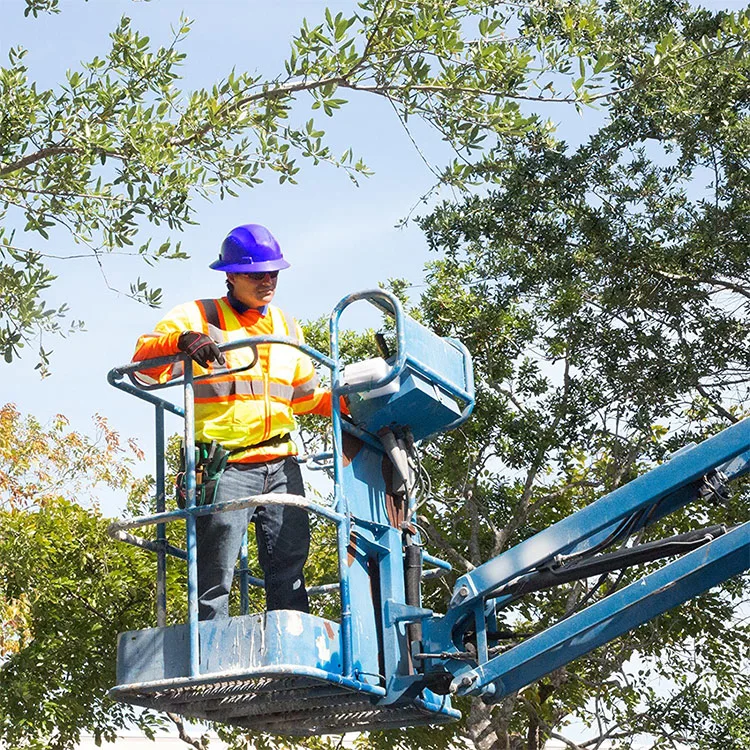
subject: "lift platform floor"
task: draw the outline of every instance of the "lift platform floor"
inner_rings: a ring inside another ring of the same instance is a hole
[[[285,674],[272,675],[266,674],[262,676],[231,679],[201,684],[162,689],[115,688],[112,693],[116,699],[144,707],[208,721],[217,721],[257,731],[283,735],[305,736],[365,731],[375,731],[408,726],[441,724],[456,720],[461,715],[456,710],[439,713],[440,706],[418,698],[409,703],[390,705],[376,705],[377,697],[322,680]]]
[[[181,625],[122,633],[118,643],[118,685],[109,692],[113,698],[136,705],[208,721],[218,721],[262,732],[303,736],[354,731],[381,730],[406,726],[447,723],[461,716],[448,702],[426,690],[420,696],[389,704],[379,704],[385,692],[376,676],[368,676],[366,683],[342,676],[339,654],[339,624],[313,615],[286,610],[198,623],[201,647],[199,675],[190,677],[187,659],[188,625]]]

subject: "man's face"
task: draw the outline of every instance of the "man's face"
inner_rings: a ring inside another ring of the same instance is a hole
[[[235,297],[245,305],[255,308],[264,306],[269,304],[274,296],[278,278],[278,270],[261,274],[227,273],[228,280],[233,284]]]

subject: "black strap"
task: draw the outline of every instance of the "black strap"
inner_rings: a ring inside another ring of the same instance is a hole
[[[220,330],[221,330],[217,300],[213,299],[203,299],[199,301],[203,307],[207,323]]]
[[[274,436],[264,441],[255,444],[233,449],[229,452],[230,456],[250,449],[274,445],[279,445],[289,441],[291,437],[290,433],[285,433],[280,435]]]

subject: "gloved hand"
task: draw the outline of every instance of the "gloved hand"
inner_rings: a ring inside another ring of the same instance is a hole
[[[225,358],[215,342],[207,335],[203,333],[192,331],[185,331],[179,337],[177,346],[179,350],[185,353],[203,368],[207,367],[209,362],[216,362],[221,365],[225,365]]]

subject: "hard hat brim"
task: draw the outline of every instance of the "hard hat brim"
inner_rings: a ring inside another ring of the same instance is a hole
[[[232,273],[250,273],[282,270],[290,267],[292,265],[282,258],[278,258],[270,260],[253,263],[238,263],[226,262],[219,259],[210,264],[210,269]]]

